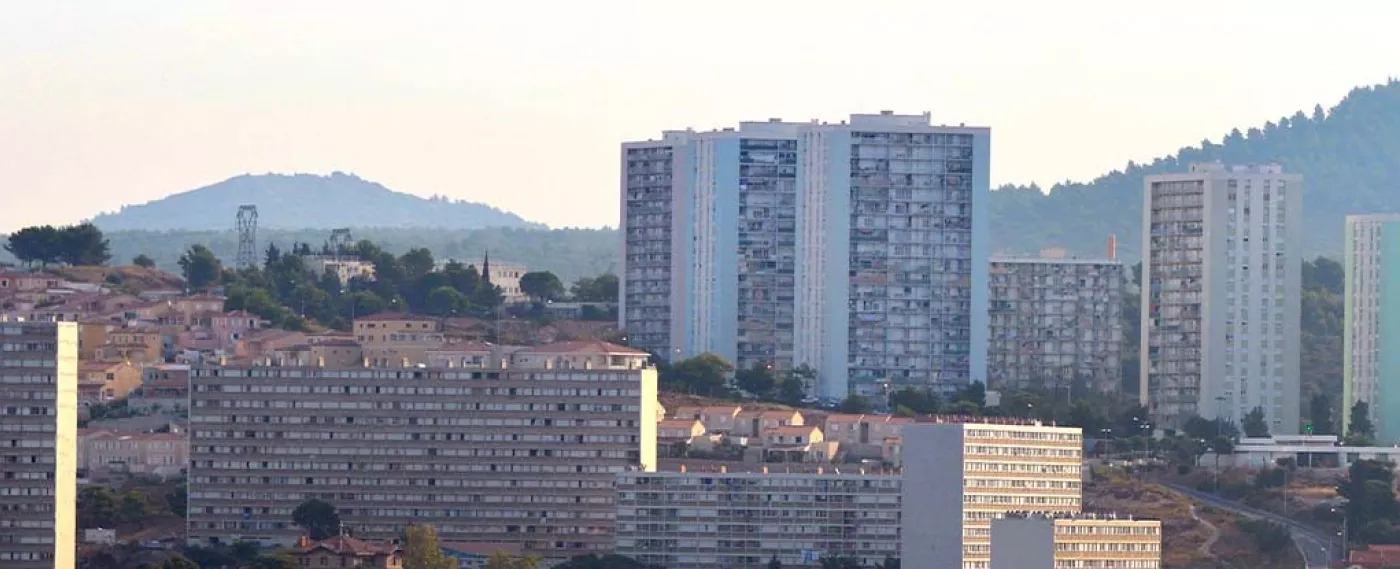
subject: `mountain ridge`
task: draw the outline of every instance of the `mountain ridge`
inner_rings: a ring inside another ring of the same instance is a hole
[[[258,228],[293,229],[327,229],[343,227],[474,229],[493,227],[547,229],[545,225],[528,221],[520,216],[486,204],[436,196],[427,198],[393,190],[355,175],[337,171],[325,176],[314,174],[242,174],[219,182],[139,204],[126,205],[116,211],[97,214],[91,221],[105,231],[140,230],[212,230],[233,228],[239,205],[250,204],[258,206]]]
[[[1048,193],[1033,185],[1004,185],[992,191],[990,201],[993,252],[1032,253],[1044,247],[1061,246],[1075,254],[1102,256],[1108,235],[1118,236],[1120,258],[1131,263],[1140,259],[1144,175],[1185,171],[1191,163],[1220,161],[1228,164],[1278,163],[1287,171],[1303,174],[1302,253],[1307,256],[1339,254],[1343,247],[1344,217],[1350,214],[1400,211],[1400,154],[1400,83],[1393,79],[1383,84],[1355,88],[1328,111],[1317,104],[1310,115],[1298,112],[1241,132],[1237,127],[1216,143],[1208,139],[1142,165],[1134,162],[1089,181],[1055,184]]]

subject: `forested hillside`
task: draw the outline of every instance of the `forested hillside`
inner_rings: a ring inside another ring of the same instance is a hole
[[[1360,213],[1400,211],[1400,121],[1400,84],[1393,80],[1383,85],[1356,89],[1328,112],[1318,105],[1310,115],[1302,112],[1243,131],[1235,129],[1218,142],[1206,141],[1144,165],[1129,162],[1124,170],[1111,172],[1088,183],[1058,184],[1046,195],[1040,188],[1008,186],[991,193],[993,250],[1024,253],[1059,244],[1080,255],[1103,255],[1107,234],[1119,235],[1119,256],[1132,263],[1140,257],[1143,177],[1148,174],[1182,171],[1193,162],[1257,163],[1276,162],[1304,176],[1303,253],[1309,257],[1321,254],[1336,256],[1342,249],[1344,215]]]
[[[353,230],[355,238],[373,241],[389,253],[402,254],[414,248],[430,249],[438,259],[458,259],[465,263],[478,263],[488,249],[494,262],[525,264],[528,268],[552,271],[567,283],[585,276],[620,271],[618,233],[611,229],[517,229],[497,228],[469,230],[375,228]],[[204,245],[220,258],[232,261],[237,254],[237,233],[230,231],[118,231],[106,233],[113,263],[128,263],[138,255],[146,255],[162,268],[178,274],[178,259],[192,244]],[[322,230],[263,230],[258,231],[258,254],[272,244],[286,250],[294,243],[306,243],[318,247],[328,239],[330,231]],[[14,262],[12,256],[0,249],[0,261]]]

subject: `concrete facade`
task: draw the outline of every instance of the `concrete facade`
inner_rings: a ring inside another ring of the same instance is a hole
[[[1054,515],[1028,513],[1009,516],[992,521],[990,569],[1059,569],[1082,568],[1160,569],[1162,556],[1160,521],[1089,515]]]
[[[1301,275],[1301,211],[1304,182],[1299,174],[1285,174],[1278,165],[1228,166],[1217,164],[1192,164],[1190,172],[1147,176],[1144,185],[1143,282],[1140,397],[1158,427],[1179,429],[1193,414],[1238,423],[1255,407],[1262,408],[1272,433],[1290,434],[1299,432],[1299,374]]]
[[[616,552],[644,563],[674,569],[760,569],[776,557],[784,567],[819,567],[821,556],[850,556],[869,568],[899,555],[901,478],[897,476],[856,473],[822,473],[628,472],[618,475],[617,532]]]
[[[1026,424],[945,423],[904,425],[902,430],[904,481],[902,488],[903,538],[900,557],[904,568],[915,569],[988,569],[990,565],[992,520],[1012,512],[1041,511],[1079,513],[1082,506],[1082,463],[1083,441],[1080,429]]]
[[[367,540],[390,540],[411,523],[432,524],[445,541],[519,544],[524,552],[555,560],[612,549],[615,475],[627,469],[652,470],[656,465],[657,379],[643,352],[599,342],[578,342],[526,348],[494,366],[438,368],[349,368],[233,366],[195,367],[191,397],[188,540],[192,543],[230,543],[240,539],[287,546],[301,535],[289,516],[306,499],[317,498],[336,505],[347,528]]]
[[[1384,445],[1400,443],[1400,214],[1348,216],[1346,221],[1345,276],[1344,365],[1342,411],[1342,426],[1350,424],[1352,406],[1359,401],[1370,405],[1370,417],[1376,427],[1377,442]]]
[[[0,566],[9,569],[74,569],[76,545],[78,378],[78,333],[76,324],[0,321]]]
[[[990,130],[985,128],[934,126],[929,115],[897,115],[889,111],[874,115],[852,114],[848,123],[815,125],[803,130],[799,143],[798,261],[796,302],[795,363],[808,365],[819,372],[821,396],[842,398],[851,393],[882,394],[884,382],[947,390],[985,379],[987,338],[987,284]]]
[[[1086,259],[1043,257],[994,257],[990,263],[990,327],[988,373],[989,387],[993,389],[1038,389],[1056,391],[1088,390],[1111,394],[1120,392],[1122,381],[1121,357],[1123,337],[1121,320],[1123,291],[1126,285],[1122,263],[1113,259]]]

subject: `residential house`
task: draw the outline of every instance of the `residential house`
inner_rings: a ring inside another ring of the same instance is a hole
[[[188,410],[190,382],[190,366],[182,364],[159,364],[145,368],[141,388],[128,397],[128,407],[134,410],[146,411],[151,410],[182,411]]]
[[[431,367],[454,368],[467,368],[498,367],[500,362],[504,359],[508,359],[509,354],[520,349],[519,347],[495,345],[490,343],[468,341],[443,344],[426,351],[427,366]]]
[[[735,427],[732,434],[742,437],[761,437],[765,431],[778,427],[795,426],[804,426],[804,416],[797,410],[787,409],[789,410],[744,410],[735,415]]]
[[[762,436],[762,455],[765,462],[830,462],[836,455],[840,445],[833,441],[826,441],[820,427],[815,425],[790,425],[765,429]]]
[[[163,355],[165,343],[163,334],[159,329],[148,326],[136,326],[138,327],[116,328],[108,331],[106,342],[96,349],[96,359],[100,361],[124,361],[140,364],[158,363],[164,361]]]
[[[913,418],[897,417],[882,415],[835,414],[827,416],[823,430],[827,439],[840,443],[849,458],[881,458],[884,452],[883,447],[887,438],[901,436],[903,425],[914,422]]]
[[[275,350],[286,347],[304,343],[310,343],[310,337],[304,333],[285,330],[278,328],[263,328],[249,332],[238,340],[233,354],[240,357],[257,358],[265,357]]]
[[[187,349],[218,352],[228,354],[235,353],[239,341],[248,333],[266,327],[266,320],[242,310],[229,312],[210,311],[193,314],[186,323],[186,328],[180,335],[180,346]]]
[[[355,319],[353,326],[356,341],[364,350],[364,358],[368,360],[371,367],[404,367],[427,363],[426,350],[444,343],[439,318],[398,313],[381,313]]]
[[[0,290],[11,290],[21,292],[27,292],[40,291],[61,286],[62,279],[57,276],[39,273],[29,273],[6,271],[0,273]]]
[[[314,569],[322,568],[399,569],[403,566],[403,550],[394,542],[374,543],[343,535],[313,543],[307,538],[303,537],[298,543],[298,550],[296,554],[301,566]]]
[[[657,440],[659,452],[672,456],[683,456],[692,444],[706,436],[706,428],[701,421],[694,419],[665,419],[658,422],[657,427]],[[701,445],[708,448],[709,444]]]
[[[185,433],[174,432],[158,433],[92,429],[80,429],[78,440],[78,466],[96,475],[115,473],[147,475],[166,477],[178,475],[188,467],[189,455],[188,439]]]
[[[142,370],[128,362],[84,362],[79,365],[78,393],[80,405],[88,406],[124,398],[142,385]]]
[[[695,419],[704,424],[709,432],[713,433],[728,434],[735,430],[737,417],[743,409],[740,405],[720,405],[718,406],[689,406],[677,407],[672,416],[677,419]]]
[[[540,346],[522,348],[512,354],[512,366],[531,368],[558,369],[601,369],[623,367],[637,364],[639,356],[647,355],[645,351],[600,341],[578,341],[576,342],[562,342]]]
[[[1334,566],[1348,569],[1387,569],[1391,567],[1400,566],[1400,545],[1371,545],[1350,550],[1346,563]]]

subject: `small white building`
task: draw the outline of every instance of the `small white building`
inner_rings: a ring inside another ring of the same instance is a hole
[[[1281,459],[1292,459],[1298,467],[1335,468],[1346,468],[1357,460],[1376,459],[1400,463],[1400,447],[1384,446],[1341,446],[1336,435],[1280,435],[1266,438],[1241,438],[1235,447],[1233,454],[1220,455],[1218,464],[1222,467],[1259,468],[1276,465]],[[1214,467],[1217,463],[1215,454],[1205,454],[1199,463],[1206,467]]]

